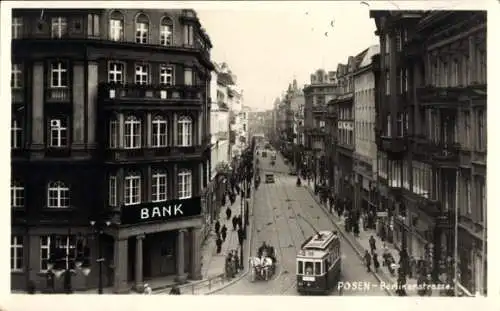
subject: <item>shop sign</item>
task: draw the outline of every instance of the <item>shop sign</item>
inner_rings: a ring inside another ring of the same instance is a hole
[[[383,211],[381,212],[377,212],[377,217],[386,217],[388,216],[388,212]]]
[[[149,222],[165,222],[173,220],[181,219],[186,217],[197,216],[201,215],[202,210],[201,197],[197,197],[195,198],[170,200],[164,202],[144,203],[135,205],[123,206],[121,209],[121,224],[137,224]]]

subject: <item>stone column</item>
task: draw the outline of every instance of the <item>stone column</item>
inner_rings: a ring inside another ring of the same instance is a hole
[[[128,291],[128,287],[127,283],[128,279],[128,239],[119,239],[115,238],[114,245],[114,264],[115,268],[114,275],[114,287],[113,289],[114,293],[123,293]]]
[[[33,66],[33,75],[32,96],[33,100],[32,111],[32,119],[31,148],[37,150],[43,150],[44,146],[44,127],[46,124],[44,121],[44,91],[43,82],[45,78],[44,75],[44,66],[43,62],[35,62]]]
[[[135,286],[136,290],[141,291],[143,290],[143,241],[145,237],[146,236],[142,234],[137,236],[136,235],[136,239],[135,270]]]
[[[177,237],[176,254],[177,270],[176,281],[182,283],[186,281],[187,277],[184,271],[185,269],[185,244],[184,246],[185,241],[185,237],[186,229],[179,229],[178,232]]]
[[[124,117],[123,113],[119,113],[118,115],[119,129],[118,133],[119,137],[118,139],[119,143],[119,147],[120,149],[124,148]]]
[[[191,241],[191,246],[192,248],[190,253],[191,255],[190,279],[197,280],[202,279],[201,266],[201,228],[195,227],[190,229]]]
[[[85,103],[84,88],[81,87],[86,84],[84,84],[84,67],[82,62],[75,62],[73,69],[73,87],[72,91],[74,95],[73,100],[73,116],[72,125],[73,129],[72,134],[72,149],[84,149],[85,127]]]
[[[174,113],[173,116],[173,120],[172,124],[173,128],[173,135],[172,146],[174,146],[174,147],[178,145],[178,140],[177,135],[178,137],[177,130],[177,125],[178,117],[176,113]]]
[[[197,138],[196,143],[197,145],[201,145],[202,143],[202,137],[203,133],[204,125],[202,117],[202,112],[199,112],[198,116],[197,129]]]
[[[94,125],[97,119],[97,113],[95,103],[97,102],[98,84],[98,66],[99,66],[98,62],[89,61],[87,71],[88,69],[87,81],[88,85],[87,94],[87,101],[86,105],[87,113],[87,139],[87,144],[90,146],[95,146],[96,142],[96,133]]]
[[[146,147],[149,148],[152,146],[152,117],[151,113],[147,113],[146,116]]]

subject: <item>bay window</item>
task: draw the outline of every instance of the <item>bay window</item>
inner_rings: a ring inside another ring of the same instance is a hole
[[[194,29],[192,25],[185,25],[184,28],[184,44],[190,46],[192,46],[194,43]]]
[[[184,71],[184,84],[188,86],[189,86],[193,85],[193,72],[191,68],[185,68]]]

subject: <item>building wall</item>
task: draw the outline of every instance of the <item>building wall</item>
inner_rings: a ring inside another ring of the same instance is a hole
[[[359,159],[371,165],[374,170],[376,170],[376,156],[377,148],[375,140],[375,88],[374,75],[371,70],[368,70],[354,77],[354,95],[355,129],[355,153],[361,157]]]

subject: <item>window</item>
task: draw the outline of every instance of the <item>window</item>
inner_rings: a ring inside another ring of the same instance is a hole
[[[120,12],[116,11],[115,11],[110,15],[109,30],[109,39],[113,41],[122,41],[124,38],[124,20],[123,16]]]
[[[88,14],[88,26],[87,24],[88,31],[88,35],[98,37],[100,34],[100,22],[99,18],[100,16],[96,14]]]
[[[22,88],[23,84],[22,65],[18,64],[12,64],[11,81],[11,88],[16,89]]]
[[[398,52],[402,50],[402,31],[400,30],[398,30],[396,34],[396,44],[397,50]]]
[[[47,203],[47,208],[70,208],[70,191],[69,187],[62,182],[58,181],[56,182],[51,182],[48,184]]]
[[[167,146],[167,121],[162,117],[158,116],[153,119],[152,124],[152,146],[155,147],[163,147]]]
[[[173,23],[171,19],[167,17],[165,17],[161,20],[160,31],[160,45],[167,46],[169,46],[173,44]]]
[[[446,87],[450,86],[450,82],[449,79],[450,75],[450,71],[448,62],[442,62],[442,80],[440,85]]]
[[[389,95],[390,95],[390,76],[388,72],[386,74],[386,93],[384,94]]]
[[[108,185],[109,186],[108,193],[108,202],[109,206],[117,206],[117,177],[115,176],[109,176]]]
[[[397,137],[403,137],[404,131],[404,127],[405,125],[403,113],[398,113],[398,117],[396,123],[397,121]]]
[[[171,86],[173,85],[173,81],[174,71],[173,66],[163,65],[161,65],[160,68],[160,84],[162,85]]]
[[[68,146],[68,130],[66,122],[66,118],[57,118],[53,119],[50,119],[50,140],[49,145],[53,148],[63,148]]]
[[[24,187],[21,183],[17,182],[13,182],[11,186],[11,207],[15,208],[19,208],[24,207]]]
[[[478,130],[477,137],[477,150],[482,151],[486,150],[486,133],[485,114],[483,109],[479,109],[478,111],[477,109],[477,121],[478,127],[477,125]]]
[[[178,146],[184,147],[188,147],[192,145],[192,121],[190,117],[183,116],[179,118],[178,125],[178,140],[177,142]]]
[[[136,21],[136,43],[144,44],[148,44],[149,26],[149,20],[146,15],[142,14],[141,14],[137,16]]]
[[[127,205],[131,205],[140,204],[141,202],[141,177],[139,173],[132,172],[125,177],[125,189],[124,204]]]
[[[74,235],[69,236],[65,235],[61,236],[40,236],[40,257],[41,261],[40,266],[42,272],[48,270],[48,263],[50,259],[57,259],[55,258],[50,258],[51,254],[51,248],[54,247],[59,250],[63,250],[61,251],[63,258],[59,258],[65,260],[65,269],[74,269],[74,260],[76,257],[76,236]]]
[[[185,68],[184,71],[184,84],[189,86],[193,85],[193,72],[191,68]]]
[[[135,83],[141,85],[143,85],[148,84],[149,80],[149,66],[145,64],[135,65]]]
[[[471,194],[470,179],[466,177],[464,180],[464,189],[465,195],[466,213],[469,215],[473,214],[472,213]]]
[[[115,119],[111,119],[109,125],[109,147],[112,148],[118,148],[119,146],[119,121]]]
[[[52,38],[62,38],[67,32],[67,21],[65,17],[55,17],[51,19],[51,34]]]
[[[456,59],[452,62],[451,75],[451,86],[457,86],[461,83],[460,74],[461,73],[460,66],[458,59]]]
[[[124,84],[125,64],[120,62],[110,62],[108,68],[108,83]]]
[[[477,193],[478,201],[478,207],[479,207],[478,211],[479,216],[478,218],[480,222],[484,224],[485,219],[485,215],[487,206],[486,207],[487,202],[486,191],[484,180],[483,178],[479,177],[477,177],[477,187],[478,195]]]
[[[191,198],[192,194],[192,176],[191,171],[190,171],[186,169],[181,169],[183,170],[180,170],[177,177],[178,193],[178,199],[186,199]]]
[[[21,126],[18,121],[14,119],[11,124],[11,148],[13,149],[17,149],[22,147],[23,130]]]
[[[51,78],[50,76],[51,83],[51,87],[54,88],[68,87],[69,83],[68,78],[68,66],[66,63],[62,62],[55,62],[51,64]]]
[[[486,55],[486,51],[479,51],[479,72],[480,72],[479,76],[479,80],[478,82],[482,83],[486,83],[487,81],[487,68],[486,64],[487,60]]]
[[[23,269],[23,236],[11,236],[11,255],[10,253],[11,261],[11,272],[21,272]]]
[[[435,61],[433,65],[432,74],[433,72],[432,83],[433,85],[438,86],[440,85],[439,79],[440,75],[439,70],[438,61]]]
[[[192,25],[185,25],[184,28],[184,44],[190,46],[192,46],[194,42],[194,38],[193,27]]]
[[[13,17],[12,20],[12,39],[20,39],[23,34],[23,22],[22,17]]]
[[[463,139],[464,141],[464,145],[466,148],[470,148],[471,146],[471,116],[469,111],[464,111],[464,135]]]
[[[152,178],[152,201],[155,202],[162,202],[167,200],[167,175],[165,172],[161,171],[157,171],[153,173]]]
[[[130,116],[125,120],[124,125],[124,149],[136,149],[141,148],[141,121],[134,116]]]
[[[386,34],[385,39],[385,52],[386,54],[390,53],[390,38],[388,34]]]

